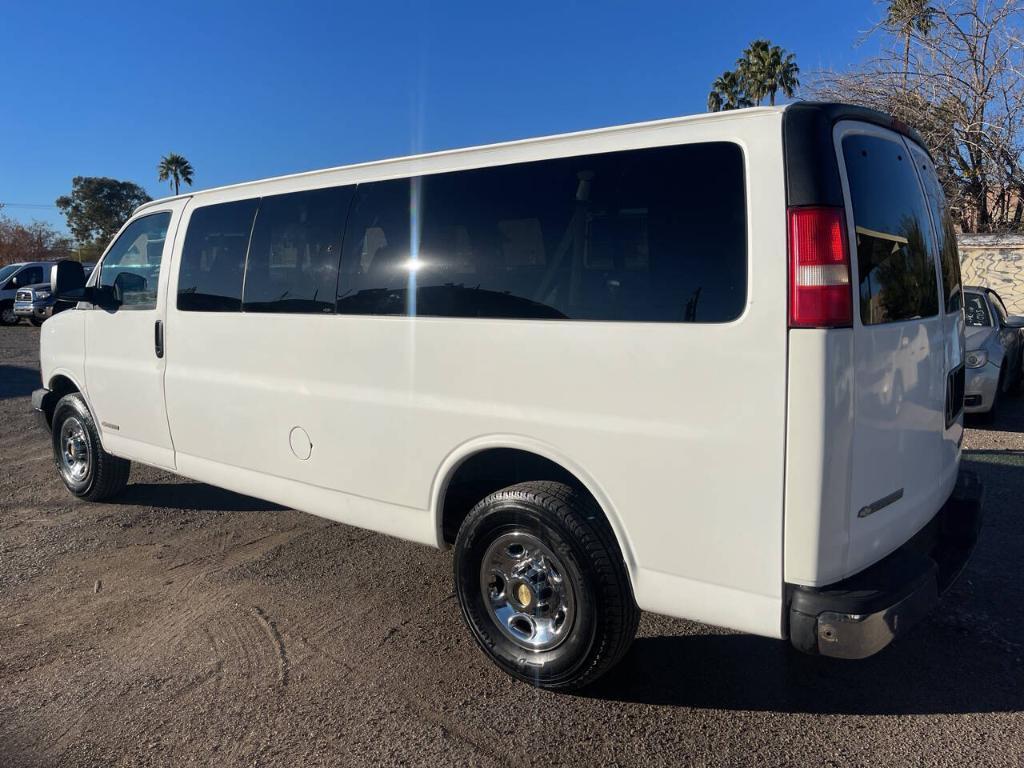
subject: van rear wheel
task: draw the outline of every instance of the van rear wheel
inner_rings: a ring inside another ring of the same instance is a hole
[[[20,318],[14,313],[13,302],[8,301],[4,303],[0,303],[0,325],[7,326],[15,325],[19,322]]]
[[[63,397],[55,407],[52,422],[52,442],[56,467],[59,475],[67,488],[74,495],[87,501],[100,501],[116,494],[126,487],[130,472],[130,462],[107,453],[102,447],[94,420],[82,396],[76,392]]]
[[[464,619],[478,645],[501,669],[516,678],[545,689],[566,690],[586,686],[606,672],[625,654],[635,634],[639,618],[626,569],[612,531],[593,501],[567,484],[552,482],[527,482],[505,488],[483,499],[469,514],[458,532],[454,561],[456,589]]]

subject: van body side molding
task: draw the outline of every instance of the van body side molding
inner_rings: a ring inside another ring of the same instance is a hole
[[[890,505],[902,498],[905,490],[901,488],[896,491],[860,509],[858,513],[858,518],[865,518]]]

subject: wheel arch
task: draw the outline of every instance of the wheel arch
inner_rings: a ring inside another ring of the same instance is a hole
[[[437,546],[443,549],[449,547],[454,541],[453,531],[477,501],[494,491],[520,481],[552,479],[575,483],[590,495],[603,513],[613,532],[628,573],[635,586],[636,562],[634,551],[625,528],[610,498],[594,477],[581,466],[547,443],[517,435],[495,435],[475,438],[459,446],[447,456],[436,475],[431,494],[431,512],[434,521]],[[453,498],[452,493],[467,470],[471,470],[472,464],[494,458],[504,464],[506,456],[511,459],[513,454],[520,458],[537,461],[534,466],[548,468],[549,476],[510,478],[514,472],[510,467],[505,474],[499,472],[478,487],[489,489],[474,500]]]
[[[99,422],[84,389],[72,373],[64,369],[58,369],[52,373],[46,385],[49,393],[43,404],[43,408],[48,425],[52,426],[52,419],[57,403],[66,395],[76,393],[81,396],[97,427],[97,432],[102,446],[102,431],[99,427]]]

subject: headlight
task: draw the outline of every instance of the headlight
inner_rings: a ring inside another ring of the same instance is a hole
[[[968,351],[965,358],[965,361],[967,368],[979,368],[985,365],[988,361],[987,353],[984,350]]]
[[[51,290],[37,290],[34,294],[35,299],[48,299],[51,295]]]

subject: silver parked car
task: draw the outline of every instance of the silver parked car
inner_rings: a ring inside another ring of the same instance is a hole
[[[1004,304],[996,292],[986,287],[965,286],[964,291],[966,358],[965,412],[995,414],[1001,396],[1020,390],[1024,377],[1024,316],[1012,316],[1008,314]]]

